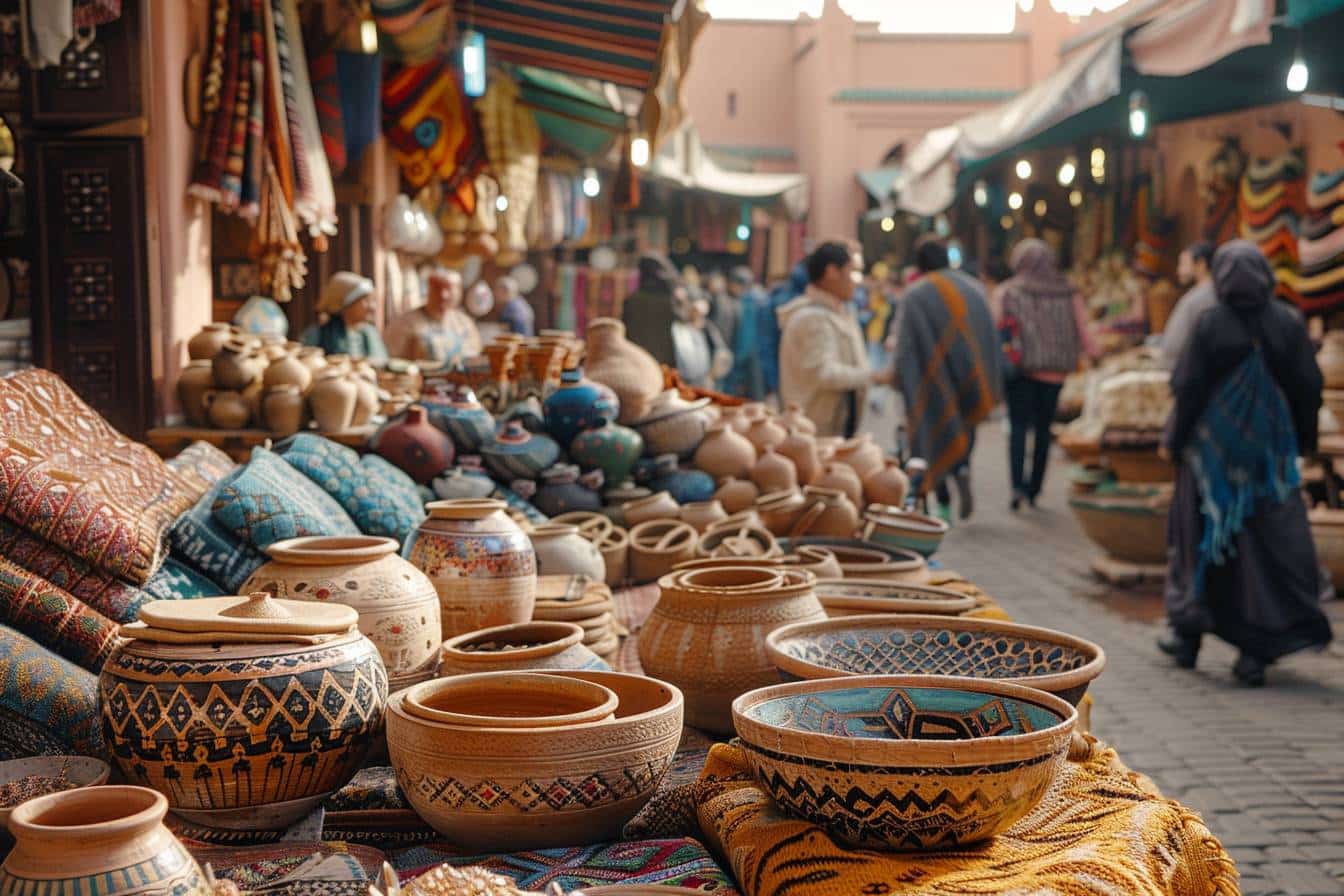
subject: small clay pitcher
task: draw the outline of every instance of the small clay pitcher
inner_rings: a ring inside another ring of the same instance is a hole
[[[888,458],[883,467],[863,480],[863,493],[868,502],[885,504],[897,507],[903,506],[909,487],[909,480],[898,461]]]
[[[810,485],[821,472],[822,465],[817,450],[815,439],[812,435],[792,426],[787,437],[776,450],[782,456],[792,461],[796,469],[798,485]]]
[[[455,453],[453,443],[449,437],[429,422],[424,406],[412,404],[400,420],[390,421],[371,439],[371,446],[375,452],[403,470],[420,484],[427,485],[452,465]]]
[[[277,437],[284,437],[295,434],[302,427],[305,401],[299,387],[293,384],[283,384],[270,387],[262,400],[262,419],[266,427]]]
[[[185,418],[189,425],[201,427],[208,425],[208,421],[205,404],[205,394],[214,387],[212,364],[208,359],[191,360],[180,374],[177,385],[178,398]]]
[[[204,393],[204,402],[210,424],[217,429],[234,430],[246,428],[252,414],[250,403],[240,392],[221,390],[210,390]]]
[[[768,414],[763,413],[753,421],[746,435],[755,447],[758,453],[764,452],[768,448],[776,448],[785,440],[787,433],[784,427],[774,421]]]
[[[864,493],[862,483],[851,467],[844,463],[834,462],[825,466],[821,473],[812,484],[817,487],[829,489],[837,489],[843,491],[856,506],[864,506]]]
[[[717,478],[728,477],[749,478],[756,459],[756,450],[751,441],[727,422],[721,421],[710,426],[704,439],[695,452],[692,463],[697,468]]]
[[[215,385],[221,389],[233,391],[242,391],[252,384],[259,372],[255,356],[249,342],[241,338],[233,337],[226,342],[212,360],[212,367]]]
[[[848,538],[853,536],[861,521],[860,511],[842,490],[810,486],[803,490],[808,505],[794,524],[791,534],[795,536],[809,535]]]
[[[760,494],[760,490],[751,480],[739,479],[729,476],[720,480],[714,498],[721,503],[725,510],[730,514],[734,514],[752,507]]]
[[[797,430],[806,435],[815,436],[817,431],[815,423],[808,417],[801,406],[796,403],[788,403],[782,418],[786,427]]]
[[[204,360],[212,360],[229,340],[231,335],[231,326],[226,323],[211,323],[206,325],[191,338],[187,344],[189,359],[193,361]]]
[[[837,462],[849,465],[857,475],[860,481],[881,470],[885,459],[881,448],[865,433],[841,443],[835,456]]]
[[[325,433],[342,432],[350,428],[357,399],[357,388],[338,366],[328,365],[317,377],[308,397],[313,417],[321,431]]]
[[[767,446],[762,452],[752,470],[752,480],[763,493],[775,492],[796,489],[799,485],[796,467],[790,459],[776,452],[773,447]]]

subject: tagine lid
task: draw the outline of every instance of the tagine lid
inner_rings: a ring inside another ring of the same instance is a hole
[[[158,600],[147,603],[139,610],[139,622],[121,627],[125,637],[189,643],[204,635],[210,636],[201,640],[254,642],[270,640],[288,640],[295,637],[316,638],[345,634],[353,629],[358,621],[358,613],[350,606],[279,599],[264,591],[250,594],[181,600]]]

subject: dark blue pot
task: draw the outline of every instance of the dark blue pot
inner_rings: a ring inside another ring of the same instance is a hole
[[[672,473],[663,475],[651,481],[650,486],[654,491],[668,491],[679,504],[708,501],[712,498],[716,488],[713,477],[703,471],[695,470],[678,470]]]
[[[603,419],[616,420],[619,413],[619,403],[614,393],[609,387],[584,378],[581,369],[575,368],[562,371],[560,386],[544,400],[544,412],[547,430],[558,443],[567,448],[579,432],[600,425]]]

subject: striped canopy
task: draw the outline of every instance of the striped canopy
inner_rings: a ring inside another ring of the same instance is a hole
[[[473,28],[485,35],[489,60],[535,66],[645,90],[653,85],[665,23],[669,23],[679,0],[455,0],[455,12],[459,28]]]

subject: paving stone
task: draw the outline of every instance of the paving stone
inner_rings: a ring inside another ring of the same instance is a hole
[[[1293,896],[1336,896],[1344,892],[1344,884],[1336,877],[1327,873],[1315,864],[1300,862],[1275,862],[1259,866],[1270,884],[1281,888]]]

